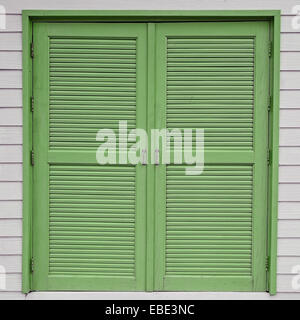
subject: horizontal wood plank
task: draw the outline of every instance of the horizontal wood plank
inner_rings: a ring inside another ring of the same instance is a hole
[[[18,89],[22,88],[22,71],[20,70],[0,70],[0,88],[11,88]]]
[[[3,290],[10,292],[9,291],[17,292],[15,291],[21,291],[22,287],[22,274],[20,273],[17,273],[13,274],[7,274],[6,277],[6,289]]]
[[[299,260],[300,258],[300,235],[299,233],[299,238],[289,239],[284,239],[282,238],[278,239],[278,256],[298,256]]]
[[[299,147],[300,145],[300,128],[292,128],[284,127],[286,128],[281,128],[279,134],[280,132],[280,136],[279,145],[282,146],[289,146],[287,147],[295,146]]]
[[[294,91],[281,91],[280,94],[280,108],[300,108],[300,90]]]
[[[279,202],[278,205],[278,215],[280,219],[300,219],[300,201],[298,202]]]
[[[279,164],[282,165],[299,165],[300,163],[300,148],[294,147],[280,147],[279,150]]]
[[[300,166],[283,166],[279,167],[279,182],[282,183],[300,183]]]
[[[21,32],[22,30],[22,16],[18,14],[13,14],[15,15],[6,15],[6,27],[4,31],[7,32]],[[1,3],[3,3],[2,1]]]
[[[22,183],[20,182],[0,182],[0,200],[22,200]],[[0,234],[1,236],[1,232]]]
[[[0,256],[0,265],[4,267],[6,272],[9,273],[21,273],[22,271],[22,256],[20,255],[15,256],[9,255],[7,256]]]
[[[24,300],[26,299],[26,295],[20,292],[8,292],[0,291],[0,300]]]
[[[278,275],[277,278],[277,291],[280,292],[291,292],[296,293],[300,292],[300,286],[294,287],[293,286],[293,278],[295,283],[296,282],[300,283],[299,282],[299,280],[297,281],[297,278],[294,277],[297,275]],[[299,278],[299,275],[298,276]]]
[[[0,51],[0,69],[6,69],[17,70],[21,70],[22,68],[22,52],[14,52]]]
[[[280,88],[283,89],[296,89],[300,90],[300,71],[296,71],[292,70],[294,71],[281,71],[280,74]],[[299,40],[300,42],[300,38],[299,36]]]
[[[295,238],[299,237],[300,233],[300,220],[279,220],[278,225],[278,235],[279,237],[292,238],[294,237]]]
[[[0,164],[0,181],[22,181],[22,164],[14,164],[11,163],[7,164]]]
[[[280,110],[280,127],[299,127],[300,129],[300,110]],[[299,80],[300,82],[300,79]]]
[[[22,50],[22,34],[20,33],[6,33],[0,32],[0,50]]]
[[[11,145],[14,144],[19,145],[17,144],[22,144],[22,127],[0,127],[0,145],[4,145],[7,144]],[[1,110],[0,112],[1,114]]]
[[[6,145],[7,146],[0,145],[0,163],[21,163],[22,161],[23,154],[22,153],[22,146]]]
[[[1,200],[0,203],[0,218],[22,218],[22,201],[20,200],[13,201]]]
[[[294,15],[290,15],[292,16],[281,16],[281,32],[296,32],[294,33],[300,32],[300,22],[298,28],[294,28],[295,24],[295,23],[292,22],[294,21],[298,22],[300,20]]]
[[[281,64],[280,63],[281,69],[281,71],[287,71],[285,70],[294,71],[299,71],[300,69],[300,51],[298,52],[281,52],[280,56],[280,60]]]
[[[22,105],[22,89],[0,89],[0,108],[3,107],[21,107]]]
[[[9,126],[18,125],[22,125],[22,108],[0,108],[0,126],[2,125]]]
[[[279,186],[279,201],[299,201],[300,199],[300,183],[280,183]]]
[[[282,33],[281,36],[281,51],[300,51],[300,33]]]
[[[21,237],[22,235],[22,219],[0,219],[0,232],[1,236],[6,237]]]
[[[300,254],[299,256],[291,257],[284,256],[284,257],[279,256],[277,260],[277,274],[297,274],[296,267],[297,266],[299,265],[300,267]]]
[[[6,238],[2,237],[0,239],[0,255],[18,255],[22,254],[22,239],[19,237],[14,238],[10,237]]]

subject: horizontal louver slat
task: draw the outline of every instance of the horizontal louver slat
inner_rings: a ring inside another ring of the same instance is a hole
[[[225,166],[221,165],[206,165],[203,174],[196,176],[187,176],[185,172],[186,166],[167,165],[166,185],[166,275],[243,275],[247,276],[251,275],[252,248],[252,189],[253,185],[252,178],[252,166],[246,165]],[[241,181],[246,189],[240,187]],[[215,188],[209,188],[213,182]],[[191,193],[192,189],[198,192]]]
[[[168,128],[204,128],[204,148],[233,149],[253,149],[253,117],[254,95],[254,38],[223,38],[213,37],[211,38],[167,38],[167,93],[166,97],[167,109],[166,120]]]
[[[49,87],[49,143],[50,149],[57,148],[72,149],[95,149],[100,145],[96,140],[96,135],[99,129],[118,129],[119,120],[127,120],[128,130],[136,128],[136,39],[80,38],[50,38],[49,61],[49,74],[50,78]]]
[[[133,276],[135,272],[135,166],[86,166],[50,165],[49,194],[49,274],[90,274],[107,276],[112,275]]]

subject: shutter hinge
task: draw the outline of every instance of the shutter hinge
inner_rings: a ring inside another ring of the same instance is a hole
[[[269,57],[273,56],[272,55],[272,41],[269,41],[269,45],[268,52]]]
[[[30,47],[30,52],[31,58],[34,58],[34,46],[33,42],[31,42]]]
[[[34,271],[34,260],[35,259],[31,258],[30,263],[30,268],[32,274]]]
[[[266,271],[269,271],[270,264],[270,260],[268,255],[266,258]]]
[[[267,156],[267,164],[270,165],[271,163],[271,157],[272,153],[270,149],[268,149]]]
[[[31,154],[31,165],[34,166],[34,152],[32,149]]]
[[[34,97],[31,97],[30,104],[31,102],[31,112],[35,111],[34,110]]]
[[[269,99],[268,108],[268,112],[270,112],[272,110],[273,106],[273,98],[270,94]]]

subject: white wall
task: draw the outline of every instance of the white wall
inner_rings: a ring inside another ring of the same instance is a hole
[[[300,88],[300,29],[293,30],[291,22],[294,17],[292,11],[293,6],[300,5],[300,1],[290,0],[139,0],[62,0],[58,1],[40,0],[2,0],[0,4],[6,8],[7,16],[7,30],[0,30],[0,265],[4,265],[8,273],[7,284],[7,293],[0,289],[0,298],[25,298],[21,293],[21,252],[22,230],[22,61],[22,47],[21,10],[26,9],[58,9],[139,10],[243,10],[280,9],[282,13],[281,42],[281,74],[280,125],[280,170],[279,205],[278,262],[278,295],[272,299],[284,298],[300,298],[300,289],[294,290],[291,285],[293,265],[300,265]],[[195,293],[191,295],[185,294],[186,298],[263,298],[269,298],[268,294],[261,294],[225,295],[221,293],[204,295]],[[135,294],[135,297],[146,298],[181,298],[176,294],[165,294]],[[63,294],[49,294],[31,293],[26,298],[52,297],[65,298]],[[116,295],[86,294],[88,298],[122,297],[122,294]]]

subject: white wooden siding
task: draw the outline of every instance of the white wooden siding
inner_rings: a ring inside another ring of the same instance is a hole
[[[22,256],[20,255],[6,255],[8,256],[3,256],[1,259],[1,264],[4,266],[7,273],[12,274],[19,273],[21,269],[22,261]]]
[[[3,51],[1,52],[0,53],[0,67],[1,69],[16,70],[22,70],[22,52],[16,52],[18,51],[11,52],[7,51]]]
[[[18,145],[0,145],[0,163],[22,163],[22,146]]]
[[[0,164],[0,182],[12,181],[14,182],[18,181],[22,181],[22,164],[14,164],[10,163],[8,164]]]
[[[280,93],[280,108],[282,109],[289,108],[287,109],[294,108],[299,109],[300,107],[300,90],[281,90]]]
[[[294,5],[299,4],[299,2],[295,0],[225,0],[205,0],[201,1],[197,0],[188,0],[184,1],[180,0],[154,0],[150,1],[144,0],[130,0],[113,2],[110,0],[101,0],[101,2],[92,0],[87,0],[83,2],[80,0],[60,0],[58,5],[56,1],[42,0],[28,0],[24,1],[20,0],[2,0],[1,2],[5,7],[7,13],[17,13],[19,14],[25,9],[64,10],[90,10],[94,9],[101,10],[272,10],[274,9],[282,11],[282,14],[291,14],[291,10]]]
[[[5,70],[1,70],[0,87],[2,88],[9,89],[22,88],[22,71],[20,70],[11,70],[3,69]]]
[[[1,257],[7,255],[7,256],[18,255],[22,254],[22,241],[21,237],[11,237],[1,236],[0,247],[0,253]],[[21,269],[18,271],[21,272]]]
[[[0,108],[5,107],[21,107],[22,105],[22,89],[0,89]],[[2,76],[0,70],[0,77]]]
[[[0,111],[0,125],[7,126],[13,126],[22,125],[22,108],[1,108]],[[1,72],[0,75],[1,77]]]
[[[293,276],[292,269],[294,265],[300,265],[300,91],[300,30],[292,29],[292,7],[300,4],[297,0],[224,0],[188,0],[184,1],[178,0],[137,0],[119,1],[103,0],[99,1],[63,0],[57,2],[46,0],[2,0],[1,4],[6,8],[7,16],[7,29],[0,32],[0,265],[4,265],[8,273],[7,286],[7,293],[0,291],[0,299],[5,298],[26,299],[21,293],[22,213],[22,54],[22,19],[21,12],[25,9],[54,9],[59,10],[66,9],[133,10],[243,10],[280,9],[282,13],[281,36],[281,59],[280,134],[279,207],[278,257],[278,295],[273,299],[282,298],[300,298],[300,290],[294,290],[291,285]],[[228,294],[212,294],[204,296],[227,298]],[[244,293],[243,297],[268,297]],[[63,297],[59,293],[51,297]],[[37,292],[32,297],[39,297]]]
[[[13,219],[18,218],[22,218],[22,202],[21,200],[17,201],[13,201],[3,200],[1,201],[0,202],[0,218],[4,218],[8,219],[9,218]],[[14,165],[16,164],[11,164]]]

